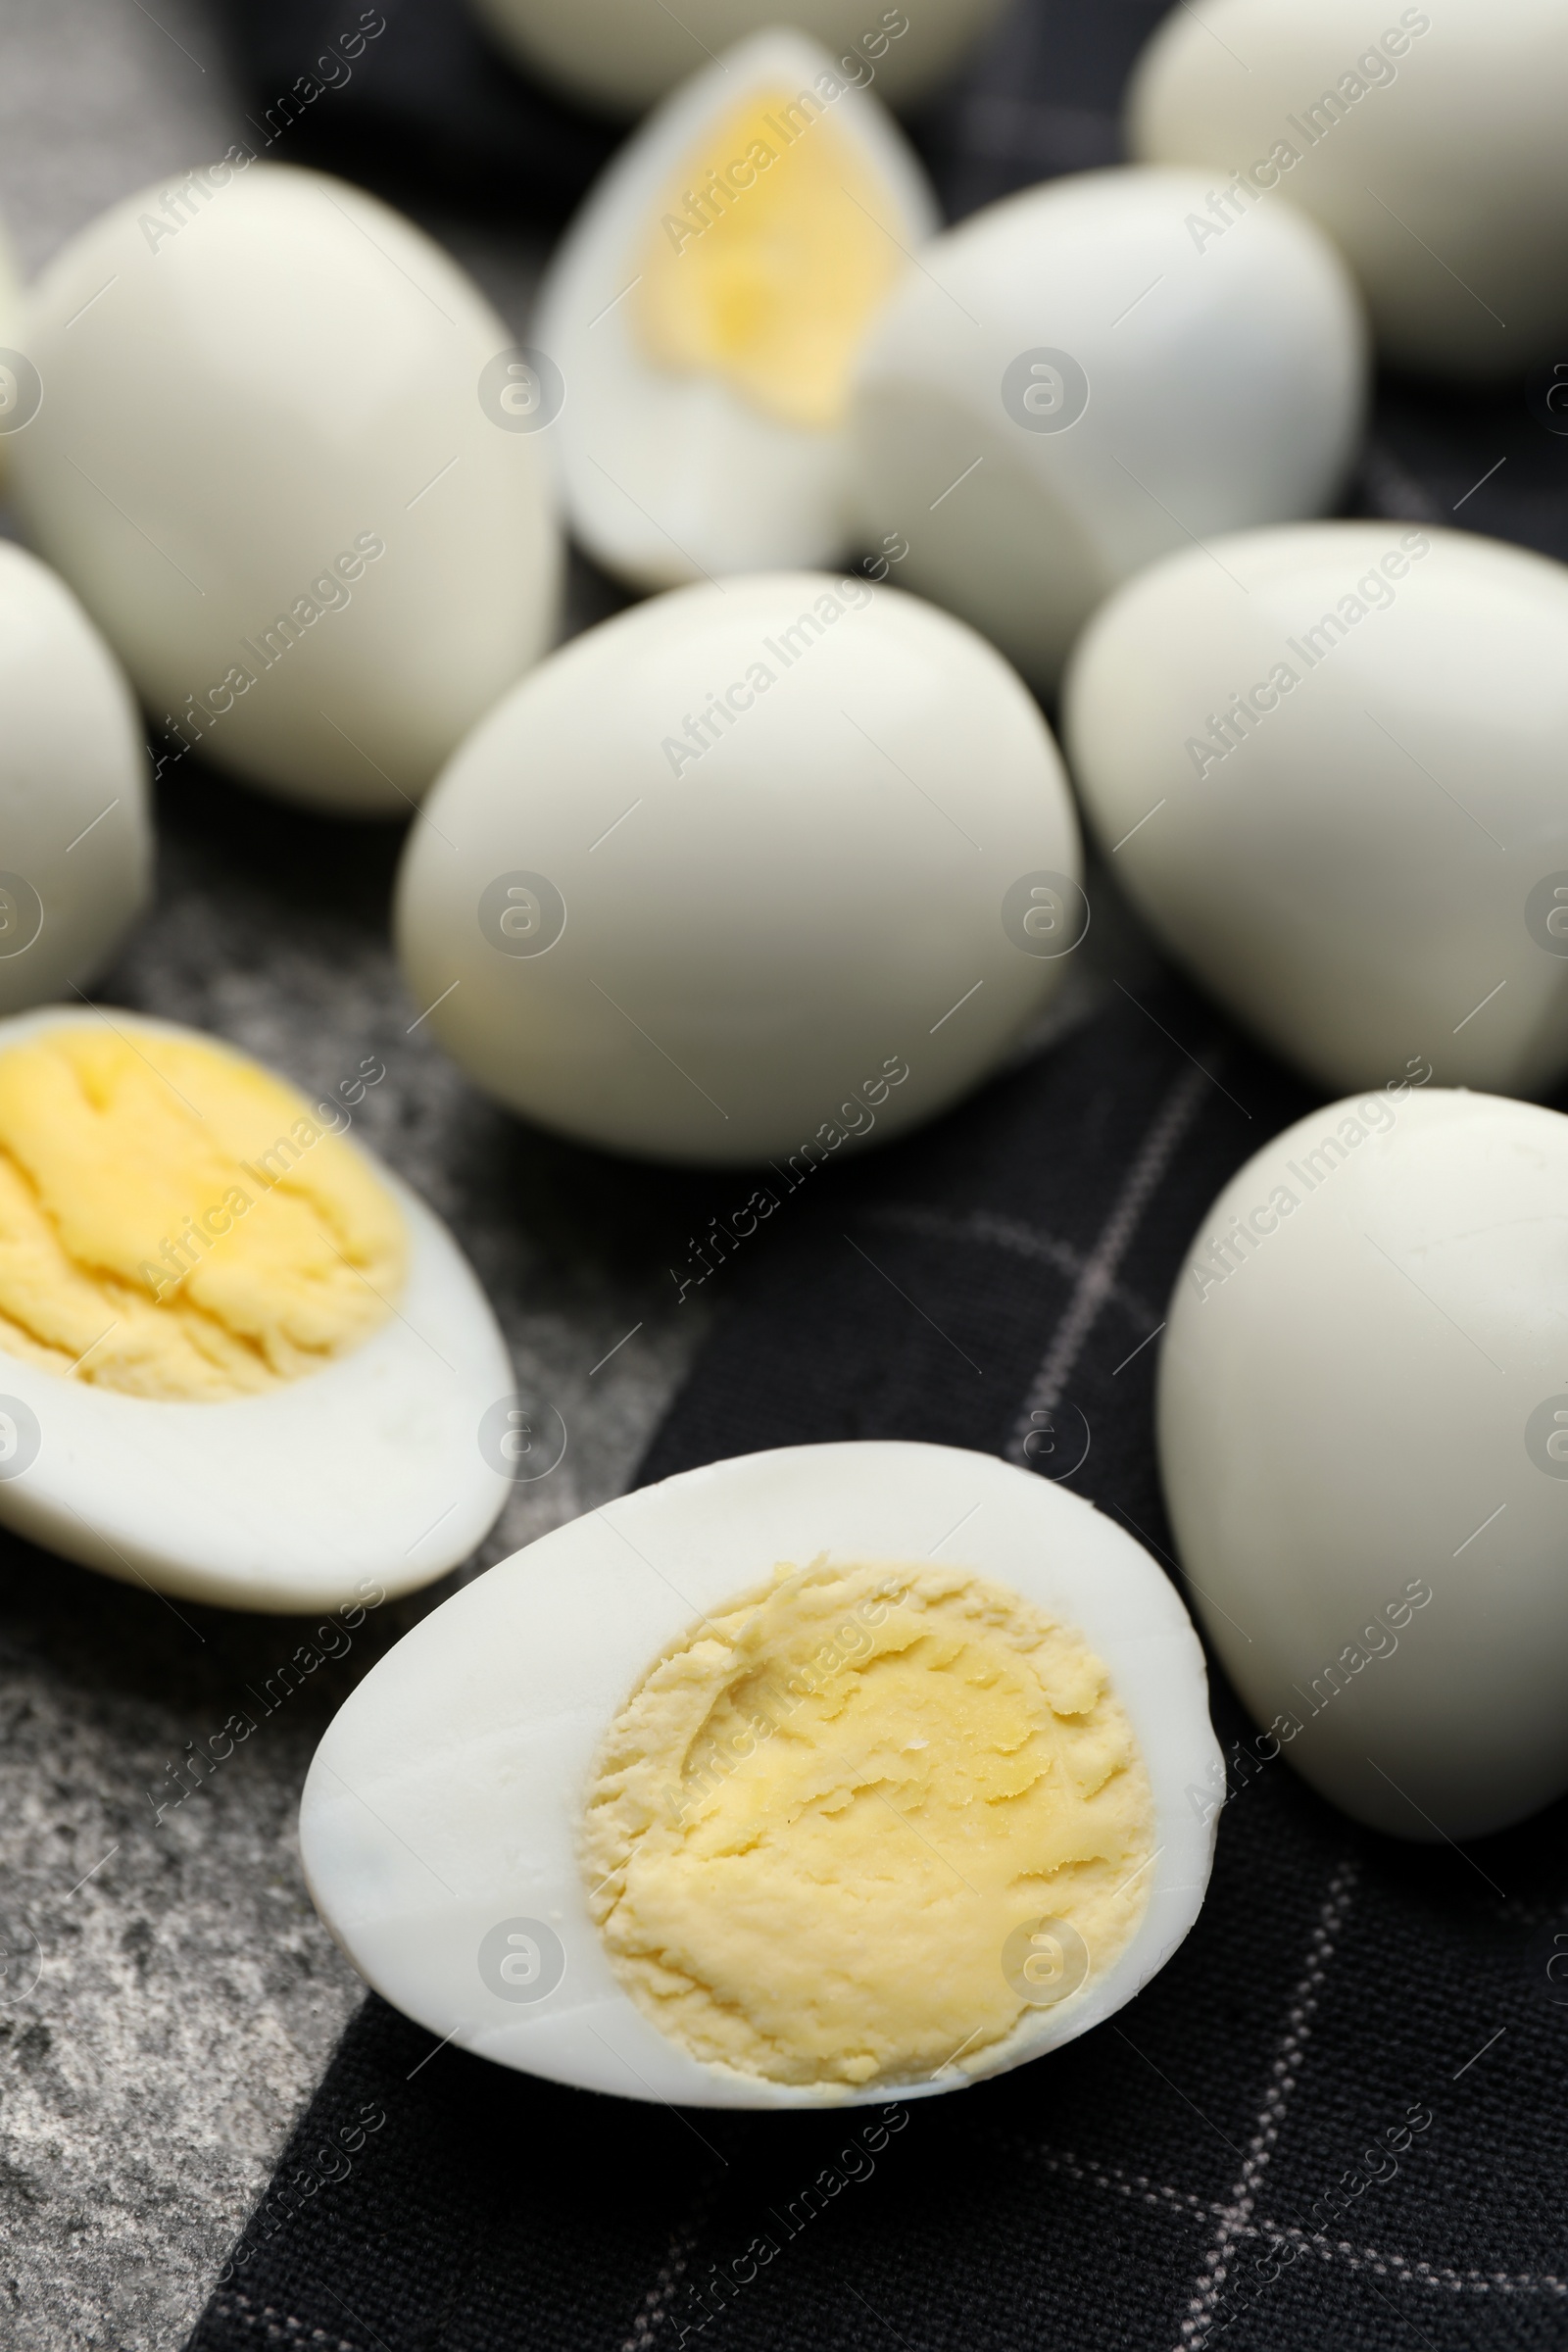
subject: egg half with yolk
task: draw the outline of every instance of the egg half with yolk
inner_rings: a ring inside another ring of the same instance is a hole
[[[913,154],[878,102],[802,36],[776,28],[740,44],[674,93],[625,144],[570,224],[542,290],[537,341],[555,370],[562,405],[552,437],[572,527],[594,559],[637,587],[669,586],[727,571],[829,563],[848,547],[846,419],[851,371],[862,340],[920,245],[939,225],[934,200]]]
[[[1203,1658],[1175,1586],[1130,1535],[1059,1486],[987,1455],[924,1445],[878,1442],[796,1447],[724,1461],[641,1490],[548,1535],[453,1596],[374,1666],[326,1731],[302,1795],[301,1847],[313,1898],[349,1959],[378,1991],[436,2034],[508,2066],[592,2090],[697,2105],[792,2108],[931,2094],[1000,2072],[1078,2035],[1119,2009],[1168,1959],[1196,1920],[1208,1875],[1223,1769],[1207,1717]]]
[[[354,1116],[343,1100],[314,1101],[219,1041],[119,1008],[41,1007],[0,1022],[0,1523],[70,1558],[167,1594],[260,1610],[307,1609],[420,1586],[465,1558],[496,1519],[509,1488],[504,1464],[481,1450],[481,1422],[513,1386],[504,1347],[484,1296],[447,1230],[412,1192],[345,1133]],[[338,1091],[356,1102],[383,1068],[369,1056]]]

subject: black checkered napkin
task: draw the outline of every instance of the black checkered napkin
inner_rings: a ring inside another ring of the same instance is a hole
[[[714,2352],[798,2352],[799,2347],[1189,2352],[1342,2352],[1346,2344],[1447,2351],[1568,2344],[1562,2184],[1568,2142],[1562,2095],[1568,2018],[1545,1972],[1568,1886],[1563,1808],[1473,1854],[1401,1846],[1354,1829],[1275,1763],[1247,1777],[1222,1814],[1215,1878],[1196,1931],[1137,2001],[1083,2040],[1004,2078],[943,2099],[833,2117],[675,2111],[567,2092],[456,2053],[370,1998],[351,2029],[193,2340],[194,2352],[231,2352],[266,2341],[337,2344],[349,2352],[666,2352],[697,2339]],[[732,1286],[726,1316],[645,1465],[650,1478],[764,1445],[897,1435],[1019,1454],[1040,1405],[1091,1438],[1072,1484],[1161,1552],[1168,1551],[1150,1441],[1155,1331],[1180,1256],[1208,1200],[1257,1142],[1305,1107],[1292,1084],[1222,1035],[1187,996],[1126,1000],[1046,1057],[903,1147],[813,1178],[716,1280]],[[1222,1684],[1215,1714],[1227,1745],[1248,1729]],[[331,2150],[361,2135],[346,2177]]]

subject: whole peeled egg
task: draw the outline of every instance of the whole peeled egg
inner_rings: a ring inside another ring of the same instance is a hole
[[[109,650],[70,591],[43,564],[9,542],[0,542],[0,1014],[42,1003],[91,979],[106,967],[147,901],[151,883],[153,843],[145,753],[132,697]]]
[[[1075,648],[1063,694],[1064,735],[1084,809],[1139,907],[1171,950],[1242,1020],[1331,1089],[1381,1083],[1423,1059],[1442,1083],[1542,1092],[1568,1066],[1568,812],[1561,782],[1568,752],[1568,568],[1534,553],[1455,531],[1359,521],[1314,523],[1219,539],[1154,565],[1105,604]]]
[[[1059,1486],[991,1457],[924,1444],[863,1443],[788,1448],[721,1462],[643,1489],[544,1537],[446,1601],[373,1667],[325,1732],[303,1791],[299,1839],[312,1898],[349,1960],[381,1994],[445,2041],[538,2077],[639,2100],[773,2110],[853,2104],[954,2090],[1060,2046],[1116,2012],[1170,1957],[1197,1919],[1210,1870],[1215,1819],[1191,1798],[1222,1778],[1200,1645],[1170,1579],[1127,1532]]]
[[[1127,106],[1129,148],[1145,163],[1206,168],[1209,185],[1194,212],[1194,235],[1209,253],[1251,233],[1250,223],[1285,201],[1301,208],[1334,238],[1361,283],[1380,352],[1396,366],[1463,381],[1497,381],[1519,372],[1568,327],[1568,175],[1560,128],[1568,106],[1568,18],[1555,0],[1443,0],[1443,6],[1365,9],[1358,0],[1219,0],[1201,17],[1179,7],[1159,26],[1135,69]]]
[[[1158,1376],[1158,1448],[1167,1504],[1200,1617],[1251,1713],[1312,1786],[1365,1823],[1413,1839],[1477,1837],[1522,1818],[1568,1789],[1568,1118],[1535,1104],[1398,1082],[1313,1111],[1258,1152],[1216,1199],[1188,1252],[1171,1300]]]
[[[388,1075],[375,1055],[359,1057],[318,1096],[308,1096],[220,1041],[138,1013],[79,1004],[42,1007],[0,1020],[0,1525],[71,1559],[174,1598],[275,1613],[358,1605],[425,1584],[465,1558],[487,1532],[510,1493],[509,1417],[519,1418],[504,1344],[473,1275],[442,1222],[352,1135],[368,1092]]]
[[[1188,225],[1205,186],[1189,172],[1125,170],[1078,174],[1004,198],[926,246],[871,332],[858,364],[852,417],[855,498],[865,540],[900,549],[901,581],[971,619],[1042,689],[1053,686],[1069,644],[1090,611],[1122,580],[1164,554],[1221,532],[1319,512],[1333,500],[1353,454],[1365,398],[1366,341],[1352,283],[1327,238],[1288,206],[1260,215],[1245,235],[1199,250]]]
[[[71,242],[31,289],[20,334],[37,385],[37,412],[8,441],[17,501],[29,538],[71,583],[115,649],[166,740],[286,798],[364,815],[405,813],[472,720],[541,653],[552,631],[560,556],[540,449],[481,398],[511,337],[469,281],[419,230],[366,193],[311,171],[232,159],[123,201]]]
[[[952,1102],[1004,1056],[1053,993],[1087,923],[1075,822],[1057,751],[1033,700],[993,648],[934,607],[857,577],[780,573],[675,591],[632,609],[570,642],[501,702],[454,756],[412,832],[398,880],[395,931],[408,987],[448,1049],[479,1086],[544,1125],[616,1151],[713,1164],[834,1152],[849,1138],[895,1135]]]
[[[641,113],[710,58],[756,29],[759,12],[751,0],[687,0],[678,13],[636,0],[581,0],[569,9],[551,6],[548,0],[475,0],[476,12],[502,46],[526,69],[535,70],[588,105],[626,115]],[[928,0],[923,7],[867,9],[862,0],[790,0],[790,5],[766,12],[769,22],[793,27],[832,52],[835,64],[860,80],[877,80],[881,95],[894,104],[911,103],[937,87],[968,47],[982,36],[1000,11],[1001,0]]]
[[[877,100],[838,72],[826,51],[777,27],[752,36],[686,82],[629,139],[570,224],[540,290],[538,376],[563,403],[550,437],[573,529],[596,560],[638,587],[661,587],[728,572],[831,563],[848,554],[852,535],[847,420],[851,369],[861,341],[917,248],[939,225],[935,201],[914,154]]]

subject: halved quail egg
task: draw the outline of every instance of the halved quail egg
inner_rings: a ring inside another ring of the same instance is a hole
[[[1074,2037],[1116,2011],[1166,1962],[1196,1919],[1208,1874],[1220,1773],[1198,1641],[1172,1583],[1131,1536],[1061,1487],[989,1456],[924,1445],[865,1442],[758,1453],[665,1480],[555,1531],[456,1594],[374,1666],[326,1732],[303,1792],[300,1841],[313,1897],[351,1961],[381,1993],[436,2034],[512,2067],[587,2088],[686,2104],[782,2108],[926,2095],[986,2078]]]
[[[0,1022],[0,1523],[74,1560],[164,1593],[258,1610],[300,1610],[421,1585],[465,1558],[498,1515],[510,1482],[503,1443],[487,1438],[513,1388],[505,1350],[486,1300],[449,1233],[422,1202],[346,1134],[358,1103],[385,1067],[367,1055],[324,1098],[311,1099],[219,1041],[139,1014],[85,1005],[45,1007]]]

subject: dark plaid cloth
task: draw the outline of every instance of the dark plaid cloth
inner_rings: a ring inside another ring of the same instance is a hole
[[[1217,1675],[1214,1717],[1232,1768],[1211,1892],[1188,1943],[1135,2004],[1066,2051],[953,2097],[834,2117],[684,2112],[565,2092],[442,2047],[371,1996],[354,2023],[191,2340],[194,2352],[298,2344],[357,2352],[666,2352],[694,2340],[712,2350],[1127,2352],[1322,2352],[1567,2346],[1568,1806],[1472,1850],[1409,1848],[1357,1830],[1250,1745],[1250,1728]],[[1155,1333],[1181,1253],[1211,1198],[1243,1159],[1311,1099],[1178,987],[1143,989],[923,1135],[855,1165],[821,1170],[713,1280],[727,1312],[642,1469],[647,1480],[745,1449],[820,1440],[900,1436],[1020,1454],[1035,1413],[1090,1442],[1072,1484],[1169,1559],[1151,1434]],[[300,122],[297,154],[415,200],[547,220],[582,187],[609,137],[493,64],[458,11],[382,0],[389,26],[353,84]],[[1033,179],[1116,159],[1115,104],[1128,62],[1158,10],[1142,0],[1047,5],[1012,16],[973,74],[916,127],[953,214]],[[1363,511],[1456,522],[1568,555],[1568,448],[1531,416],[1523,384],[1480,400],[1385,385],[1355,502]],[[234,19],[252,97],[264,109],[338,23],[329,9],[289,1]],[[713,1180],[716,1215],[748,1188]]]
[[[1359,1831],[1310,1794],[1285,1765],[1237,1762],[1208,1900],[1188,1943],[1137,2001],[1082,2041],[1003,2079],[934,2101],[829,2117],[675,2111],[566,2092],[443,2047],[371,1996],[352,2028],[192,2342],[204,2352],[297,2340],[361,2352],[662,2352],[697,2337],[714,2352],[791,2352],[800,2347],[1183,2352],[1223,2339],[1233,2351],[1568,2345],[1568,2262],[1562,2227],[1568,1990],[1547,1974],[1568,1925],[1563,1808],[1468,1854],[1405,1847]],[[1017,1453],[1036,1400],[1091,1441],[1073,1486],[1167,1551],[1150,1434],[1155,1329],[1183,1248],[1213,1194],[1257,1142],[1307,1105],[1273,1066],[1228,1042],[1191,998],[1168,990],[1122,1003],[1048,1056],[892,1152],[813,1176],[724,1273],[728,1314],[644,1465],[649,1478],[768,1444],[894,1435]],[[1232,1754],[1250,1729],[1217,1682],[1216,1725]]]

